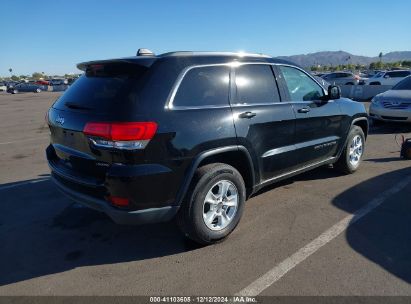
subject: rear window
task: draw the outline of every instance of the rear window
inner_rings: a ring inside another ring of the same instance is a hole
[[[396,85],[391,89],[393,90],[411,90],[411,76],[410,76],[401,81]]]
[[[57,109],[65,110],[69,109],[74,110],[92,110],[95,112],[106,112],[124,108],[128,103],[138,102],[138,92],[141,87],[144,74],[147,72],[148,68],[137,65],[124,63],[116,63],[114,64],[98,65],[98,64],[88,67],[85,74],[78,79],[56,102],[53,107]]]

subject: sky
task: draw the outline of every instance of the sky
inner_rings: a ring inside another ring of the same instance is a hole
[[[9,67],[17,75],[44,72],[49,75],[78,72],[76,64],[83,61],[131,56],[141,47],[148,48],[157,54],[170,51],[184,50],[205,51],[240,51],[262,53],[274,56],[302,54],[315,52],[344,50],[356,55],[377,56],[379,52],[402,51],[411,50],[411,1],[405,0],[349,0],[341,1],[319,0],[254,1],[235,0],[157,0],[153,1],[137,0],[56,0],[50,1],[26,0],[3,1],[0,17],[0,76],[9,76]]]

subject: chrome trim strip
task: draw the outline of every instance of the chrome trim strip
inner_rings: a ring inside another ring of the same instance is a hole
[[[295,150],[308,147],[310,146],[326,144],[334,141],[334,142],[338,141],[341,137],[334,136],[331,136],[314,140],[313,140],[295,144],[297,145],[292,145],[281,147],[266,151],[262,156],[263,158]]]
[[[296,174],[301,171],[304,171],[313,167],[316,167],[331,161],[331,160],[335,159],[335,157],[331,157],[321,161],[311,164],[307,165],[295,170],[285,173],[282,174],[266,180],[262,181],[258,186],[263,186],[264,184],[272,182],[278,179],[279,179],[283,178],[287,176]]]
[[[262,62],[246,62],[232,61],[225,63],[208,64],[200,65],[192,65],[184,68],[177,78],[168,97],[166,102],[165,109],[174,110],[202,109],[219,108],[231,107],[228,105],[209,105],[189,107],[185,106],[174,106],[173,102],[177,92],[186,74],[192,69],[197,68],[217,66],[225,66],[233,68],[244,65],[251,65],[249,64],[258,65],[286,66],[298,69],[305,74],[315,82],[322,89],[324,94],[328,96],[328,93],[321,85],[316,79],[307,73],[302,69],[298,67],[293,65],[280,63]],[[306,103],[310,101],[285,101],[287,102],[264,103],[259,105],[287,104],[298,103]],[[248,106],[247,104],[231,104],[232,107],[244,106]],[[249,106],[253,106],[256,104],[250,104]],[[334,102],[331,100],[327,102]],[[230,78],[230,83],[232,81]]]
[[[264,158],[275,155],[288,152],[297,149],[297,146],[295,145],[288,145],[290,146],[285,146],[269,150],[264,153],[261,157]]]

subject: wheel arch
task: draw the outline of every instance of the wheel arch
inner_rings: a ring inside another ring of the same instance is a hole
[[[346,134],[346,138],[344,139],[344,143],[341,147],[337,154],[336,154],[335,158],[337,161],[343,152],[348,142],[348,136],[352,126],[358,126],[363,130],[365,138],[367,138],[369,127],[368,118],[364,116],[360,116],[353,119],[352,118],[351,124],[350,124]]]
[[[368,118],[366,117],[359,117],[352,120],[351,126],[356,125],[354,126],[358,126],[363,130],[365,137],[366,138],[367,138],[369,130],[369,125]]]
[[[198,155],[193,161],[185,177],[182,185],[177,195],[176,204],[180,206],[188,190],[193,178],[195,171],[202,166],[212,163],[225,163],[232,166],[240,172],[244,180],[247,191],[247,197],[251,194],[255,183],[255,173],[252,159],[247,149],[243,146],[226,146],[228,147],[223,147],[205,151]]]

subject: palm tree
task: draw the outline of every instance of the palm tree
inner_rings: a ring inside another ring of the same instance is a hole
[[[384,53],[380,52],[378,58],[379,56],[380,63],[382,60],[383,54]]]

